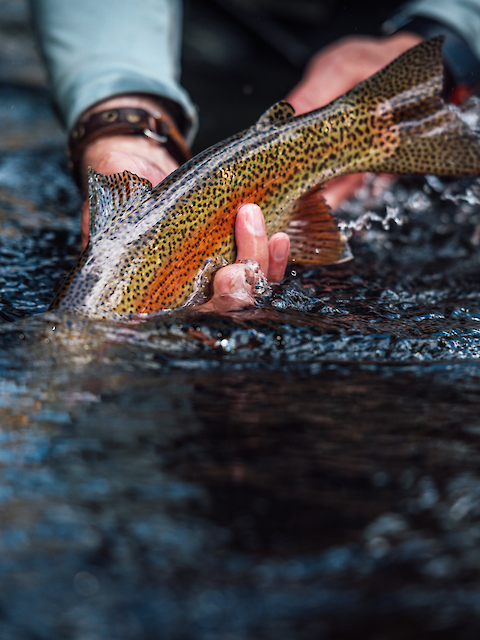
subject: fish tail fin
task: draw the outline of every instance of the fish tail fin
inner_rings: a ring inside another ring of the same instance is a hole
[[[362,128],[361,122],[368,125],[363,128],[366,151],[360,160],[355,160],[347,171],[368,171],[401,174],[430,174],[456,177],[480,174],[480,144],[477,137],[455,109],[445,104],[440,96],[443,87],[444,73],[441,55],[441,48],[444,37],[440,36],[423,42],[404,53],[380,71],[351,90],[344,98],[346,105],[353,106],[356,119],[355,127],[361,132]]]

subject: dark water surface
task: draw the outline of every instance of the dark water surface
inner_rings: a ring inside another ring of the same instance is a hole
[[[362,210],[404,221],[386,231],[380,222],[353,237],[354,262],[323,269],[297,268],[258,308],[225,316],[181,312],[135,324],[107,324],[45,312],[54,286],[76,252],[76,198],[66,188],[69,178],[59,152],[3,153],[0,174],[14,187],[3,187],[0,256],[1,291],[0,464],[0,638],[176,639],[335,638],[477,638],[480,631],[480,389],[480,287],[477,239],[479,216],[477,181],[402,180],[381,197],[365,194],[344,213],[356,219]],[[11,171],[26,176],[34,163],[48,177],[15,187]]]
[[[354,262],[315,270],[291,265],[289,276],[254,309],[225,316],[179,312],[136,324],[112,324],[45,312],[55,289],[78,252],[79,200],[68,173],[62,142],[44,90],[5,83],[0,86],[0,113],[6,123],[0,155],[0,638],[4,640],[164,640],[339,639],[477,639],[480,633],[480,182],[404,178],[380,193],[377,179],[344,208],[343,220],[364,227],[352,237]],[[27,142],[19,134],[35,109],[37,131],[45,132]]]

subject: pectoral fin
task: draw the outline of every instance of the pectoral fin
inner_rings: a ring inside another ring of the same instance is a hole
[[[90,167],[88,171],[90,224],[90,242],[93,242],[98,235],[113,224],[121,214],[140,205],[150,195],[152,187],[150,182],[128,171],[118,174],[107,176],[95,171]]]
[[[332,264],[347,261],[353,257],[344,233],[339,229],[336,219],[321,194],[321,186],[309,191],[295,203],[290,221],[287,226],[286,231],[290,237],[291,242],[290,259],[299,263],[312,264]]]

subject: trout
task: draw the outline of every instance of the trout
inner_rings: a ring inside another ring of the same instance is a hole
[[[346,239],[321,195],[321,188],[328,180],[343,174],[366,171],[399,174],[431,174],[445,176],[471,176],[480,173],[480,144],[470,128],[440,97],[443,84],[442,36],[417,45],[325,107],[296,117],[290,104],[282,101],[270,108],[252,127],[196,155],[156,186],[128,172],[108,177],[89,169],[90,236],[88,245],[49,307],[99,318],[120,319],[130,315],[183,307],[194,302],[207,275],[222,264],[235,261],[234,223],[237,210],[242,203],[257,203],[264,213],[268,237],[283,229],[291,236],[291,260],[318,265],[338,263],[351,257]]]

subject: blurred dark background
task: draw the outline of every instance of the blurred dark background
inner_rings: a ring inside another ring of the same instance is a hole
[[[379,35],[382,23],[402,4],[393,0],[369,0],[362,2],[351,0],[185,0],[185,26],[182,83],[189,91],[200,112],[200,130],[194,147],[197,151],[252,124],[268,106],[283,98],[298,81],[310,56],[324,46],[345,35],[356,34]]]

